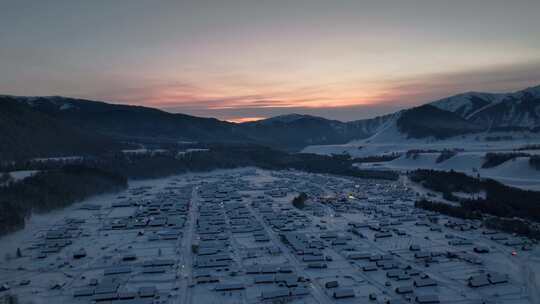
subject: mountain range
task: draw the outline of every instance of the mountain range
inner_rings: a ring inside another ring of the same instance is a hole
[[[103,102],[56,96],[48,97],[0,96],[0,126],[3,130],[0,134],[0,159],[7,159],[64,155],[103,153],[116,149],[127,143],[176,142],[204,142],[249,143],[264,145],[283,150],[297,151],[308,145],[342,144],[354,140],[368,138],[385,129],[391,129],[406,138],[427,138],[442,139],[458,135],[481,132],[525,130],[536,132],[540,131],[540,86],[512,93],[500,94],[468,92],[375,118],[344,122],[308,115],[290,114],[253,122],[235,123],[168,112],[147,107],[113,104]]]

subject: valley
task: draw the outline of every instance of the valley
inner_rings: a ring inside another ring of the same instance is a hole
[[[536,87],[509,94],[467,93],[371,119],[344,122],[306,115],[292,114],[252,122],[234,123],[167,112],[155,109],[60,97],[0,97],[5,132],[0,134],[1,198],[2,209],[0,299],[8,303],[149,303],[385,303],[538,303],[540,256],[537,200],[540,189],[540,140],[538,111],[539,91]]]
[[[345,0],[299,0],[61,1],[2,1],[0,21],[0,304],[540,304],[540,7],[539,0],[395,1]]]
[[[415,208],[413,203],[418,194],[402,181],[385,181],[305,173],[297,171],[271,171],[254,168],[241,168],[203,173],[192,173],[151,180],[130,181],[127,189],[116,194],[99,195],[57,211],[32,217],[24,229],[0,238],[3,260],[0,264],[0,293],[16,295],[20,303],[227,303],[467,303],[536,303],[539,298],[537,281],[540,268],[540,246],[528,239],[484,228],[477,220],[462,220]],[[308,198],[302,206],[294,207],[290,201],[300,193],[306,193]]]

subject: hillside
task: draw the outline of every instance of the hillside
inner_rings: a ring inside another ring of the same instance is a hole
[[[306,146],[316,144],[322,145],[346,143],[352,140],[366,138],[370,136],[386,119],[378,117],[373,119],[362,120],[351,122],[344,122],[308,115],[290,114],[271,118],[254,122],[244,123],[240,127],[253,141],[257,141],[262,144],[293,150],[300,149]]]
[[[308,145],[315,144],[328,144],[343,143],[356,139],[366,138],[386,120],[382,117],[346,123],[314,116],[294,114],[281,116],[259,121],[239,124],[222,121],[212,118],[203,118],[183,114],[171,113],[152,108],[136,106],[111,104],[103,102],[54,96],[50,97],[20,97],[6,96],[2,98],[20,102],[21,106],[26,106],[28,111],[33,111],[40,115],[46,115],[50,119],[67,126],[84,130],[121,141],[147,142],[176,142],[180,141],[238,143],[255,143],[265,145],[284,150],[291,150],[296,151]]]
[[[202,118],[181,114],[174,114],[152,108],[127,105],[120,105],[94,101],[61,97],[15,97],[19,101],[28,105],[36,111],[47,114],[54,118],[67,124],[96,132],[122,140],[169,141],[232,141],[244,139],[235,124],[230,123],[211,118]]]
[[[512,93],[498,94],[472,92],[456,95],[421,106],[374,118],[345,122],[307,115],[295,114],[279,116],[259,121],[236,124],[215,119],[166,112],[158,109],[55,96],[49,97],[26,97],[0,96],[2,110],[0,124],[8,131],[0,135],[3,145],[0,156],[4,159],[67,155],[86,153],[91,154],[100,153],[117,147],[119,142],[152,143],[160,142],[243,143],[258,144],[289,151],[299,151],[309,146],[323,146],[342,145],[353,142],[363,144],[415,141],[434,141],[481,133],[503,132],[499,137],[509,137],[504,132],[517,131],[534,133],[540,131],[540,86]],[[344,151],[339,147],[331,151]]]
[[[464,134],[478,132],[483,130],[483,128],[467,120],[452,112],[442,110],[430,105],[425,105],[404,111],[397,120],[396,124],[399,131],[404,134],[409,138],[418,138],[433,137],[437,140]]]
[[[91,132],[85,132],[76,126],[66,124],[46,114],[34,110],[23,104],[9,97],[0,97],[0,139],[0,160],[24,159],[38,157],[61,156],[95,154],[104,153],[110,150],[121,148],[121,145],[107,137],[98,135]]]
[[[440,109],[452,112],[471,122],[476,124],[487,130],[497,130],[536,129],[540,128],[540,86],[536,86],[519,91],[511,93],[496,94],[471,92],[457,95],[430,103],[432,105]]]

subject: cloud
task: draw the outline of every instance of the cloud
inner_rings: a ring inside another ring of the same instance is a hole
[[[433,73],[400,78],[387,78],[352,81],[336,81],[319,84],[304,85],[287,84],[259,85],[253,81],[248,81],[242,86],[242,78],[236,74],[234,79],[221,78],[222,83],[187,80],[170,81],[148,80],[142,87],[114,88],[85,96],[100,99],[161,108],[169,111],[234,120],[242,118],[265,117],[295,112],[323,116],[336,119],[351,120],[389,113],[404,108],[428,102],[466,91],[506,92],[540,84],[540,61],[508,65],[498,65],[459,71]]]
[[[227,121],[236,123],[240,123],[257,121],[265,119],[267,117],[262,117],[258,116],[260,117],[235,117],[226,119]]]
[[[540,84],[540,61],[531,62],[509,65],[498,65],[455,72],[440,73],[421,75],[409,78],[391,81],[386,91],[379,96],[379,103],[396,102],[412,105],[431,101],[460,93],[471,91],[498,92],[509,92]]]

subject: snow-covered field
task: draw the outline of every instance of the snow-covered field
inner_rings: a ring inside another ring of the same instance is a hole
[[[377,156],[397,153],[403,155],[393,161],[377,163],[366,163],[358,164],[360,168],[406,170],[413,170],[417,168],[441,170],[454,170],[473,175],[478,175],[495,179],[509,185],[516,186],[528,189],[540,190],[540,171],[529,166],[527,157],[521,157],[504,163],[494,168],[485,169],[481,168],[486,153],[504,153],[513,152],[517,149],[527,146],[540,144],[540,139],[537,134],[527,133],[499,133],[477,134],[452,138],[446,140],[422,139],[406,139],[393,127],[389,127],[388,130],[381,130],[377,135],[365,140],[352,142],[344,145],[333,145],[311,146],[306,147],[302,152],[327,155],[338,154],[347,154],[353,157]],[[440,153],[421,153],[415,158],[406,157],[407,151],[416,150],[430,151],[457,150],[461,150],[457,155],[438,164],[436,160]],[[540,154],[540,150],[525,150],[521,151],[532,155]],[[503,139],[495,141],[485,139],[498,136]],[[512,136],[512,138],[505,138],[505,136]]]
[[[39,172],[39,170],[21,170],[17,171],[7,172],[8,175],[9,173],[9,179],[7,182],[1,183],[0,182],[0,186],[4,186],[10,181],[17,182],[15,181],[20,181],[33,175]]]
[[[436,150],[440,151],[446,149],[462,149],[467,152],[509,152],[521,147],[540,144],[540,135],[529,133],[501,133],[475,134],[450,138],[445,140],[425,139],[414,139],[406,138],[393,127],[388,130],[384,130],[370,138],[341,145],[318,145],[305,147],[302,152],[327,155],[338,154],[348,154],[353,157],[361,157],[397,153],[404,153],[410,150]],[[498,136],[514,136],[510,139],[490,140],[485,139]],[[533,154],[539,154],[540,150],[524,151]]]
[[[297,172],[276,172],[247,168],[175,176],[162,179],[130,182],[129,189],[121,193],[97,196],[64,209],[32,217],[24,229],[0,238],[0,286],[10,288],[0,292],[0,297],[9,293],[18,295],[20,303],[182,303],[316,303],[384,303],[388,300],[436,299],[442,303],[479,303],[490,300],[499,303],[539,303],[540,247],[523,238],[478,228],[479,223],[452,219],[415,208],[411,205],[417,194],[405,181],[357,180]],[[300,192],[306,192],[309,198],[304,209],[293,208],[290,200]],[[470,276],[486,284],[480,287],[468,287]],[[488,253],[475,252],[474,247],[486,248]],[[74,257],[83,248],[85,256]],[[337,299],[340,294],[354,297]],[[423,281],[430,286],[420,287]],[[17,247],[22,253],[17,258]]]
[[[404,155],[392,161],[376,163],[363,163],[357,164],[357,167],[367,169],[387,169],[405,171],[417,169],[430,169],[447,171],[452,170],[465,173],[473,176],[477,176],[494,179],[506,184],[520,188],[540,191],[540,170],[533,169],[529,164],[529,157],[519,157],[505,162],[500,165],[493,168],[481,168],[484,161],[484,153],[480,152],[463,152],[447,160],[440,163],[436,163],[439,153],[428,153],[418,154],[415,158]]]

